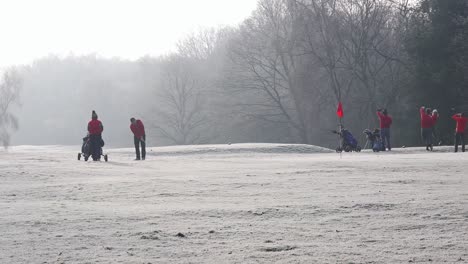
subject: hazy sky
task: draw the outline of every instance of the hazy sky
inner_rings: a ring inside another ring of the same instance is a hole
[[[239,23],[252,12],[256,5],[257,0],[0,0],[0,67],[15,64],[24,64],[31,63],[34,59],[51,54],[65,55],[72,54],[78,55],[93,53],[106,57],[119,57],[129,59],[135,59],[147,54],[154,55],[164,54],[174,49],[176,42],[191,32],[201,28],[222,25],[233,25]]]

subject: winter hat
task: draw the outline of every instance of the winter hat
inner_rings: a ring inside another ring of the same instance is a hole
[[[95,111],[93,109],[92,114],[92,119],[97,119],[98,117]]]

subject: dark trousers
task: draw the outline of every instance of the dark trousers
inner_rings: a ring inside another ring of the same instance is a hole
[[[146,154],[145,143],[146,139],[145,135],[143,135],[142,140],[134,136],[134,142],[136,154],[136,159],[140,159],[140,143],[141,145],[141,158],[144,159],[145,159]]]
[[[389,149],[387,150],[391,150],[390,139],[390,129],[388,128],[381,128],[380,135],[381,135],[382,145],[383,145],[382,148],[384,151],[386,147],[387,148]]]
[[[465,134],[463,133],[458,132],[456,133],[455,134],[455,152],[458,152],[458,145],[461,144],[462,146],[462,152],[465,152],[465,138],[464,140]]]
[[[421,133],[422,139],[427,148],[428,147],[432,146],[432,139],[433,129],[431,128],[421,128]]]
[[[94,161],[100,160],[102,143],[102,139],[101,135],[90,135],[90,153]]]

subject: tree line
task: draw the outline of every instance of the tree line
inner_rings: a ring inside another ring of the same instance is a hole
[[[255,11],[238,26],[203,30],[195,32],[178,43],[176,52],[158,57],[144,57],[136,61],[103,58],[93,55],[67,58],[47,57],[15,70],[21,77],[21,109],[16,110],[21,128],[17,133],[18,144],[78,144],[90,112],[95,109],[105,124],[104,136],[111,145],[131,145],[126,125],[131,115],[140,118],[145,122],[149,139],[154,145],[253,142],[282,142],[312,144],[330,147],[336,145],[336,138],[330,131],[336,128],[338,122],[335,112],[338,101],[343,103],[345,115],[343,122],[360,140],[362,129],[377,127],[376,108],[386,108],[393,117],[392,138],[396,145],[419,145],[419,106],[438,108],[441,118],[437,126],[437,137],[445,144],[451,143],[454,124],[448,117],[452,108],[461,111],[468,111],[467,67],[468,47],[468,2],[460,0],[260,0]],[[14,128],[17,122],[9,113],[8,121],[1,115],[0,126]],[[1,88],[8,86],[8,79],[6,75]]]

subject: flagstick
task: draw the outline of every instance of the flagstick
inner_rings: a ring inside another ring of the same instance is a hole
[[[340,134],[342,129],[342,125],[341,118],[339,118],[339,124]],[[342,134],[341,133],[340,135],[339,140],[339,145],[341,149]],[[342,159],[342,156],[343,148],[340,152],[340,159]]]
[[[342,155],[343,149],[341,149],[341,148],[342,138],[343,135],[341,134],[342,126],[343,109],[342,106],[341,99],[339,99],[337,111],[337,115],[339,119],[339,131],[340,135],[339,140],[339,147],[341,150],[340,152],[340,159],[342,159]]]

